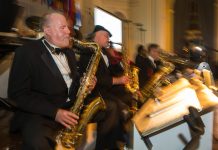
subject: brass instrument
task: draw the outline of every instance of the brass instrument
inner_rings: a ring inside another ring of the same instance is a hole
[[[137,67],[133,66],[131,68],[130,66],[128,70],[132,70],[130,71],[125,71],[124,75],[128,76],[130,78],[130,82],[127,84],[125,86],[127,90],[134,94],[138,89],[139,91],[139,82],[138,75],[139,69]]]
[[[122,74],[129,77],[129,83],[125,84],[125,89],[131,93],[136,100],[138,100],[138,97],[136,92],[139,90],[139,77],[138,79],[139,68],[135,66],[132,66],[130,65],[127,53],[127,49],[122,45],[121,44],[122,48],[122,62],[124,73]],[[131,103],[131,105],[130,112],[131,110],[133,114],[134,113],[137,111],[138,107],[138,102],[133,99]]]
[[[56,150],[71,150],[76,148],[81,140],[82,134],[88,122],[97,111],[100,110],[105,109],[105,104],[101,97],[95,98],[83,112],[80,116],[80,112],[83,107],[84,101],[84,100],[89,93],[89,86],[92,81],[93,77],[95,74],[97,70],[101,55],[101,50],[97,43],[91,42],[83,42],[78,40],[72,39],[73,45],[74,46],[85,48],[89,48],[93,49],[95,53],[94,54],[90,60],[90,61],[85,73],[79,89],[76,96],[77,97],[73,107],[71,107],[70,111],[76,114],[81,117],[80,118],[79,123],[75,126],[71,127],[71,129],[66,128],[60,131],[56,137],[57,147],[56,145]]]
[[[138,74],[139,70],[138,67],[134,66],[131,66],[129,62],[127,51],[127,50],[124,46],[124,45],[120,43],[116,43],[111,41],[111,44],[116,44],[121,46],[122,48],[122,62],[124,73],[122,74],[129,77],[129,83],[125,84],[125,87],[126,91],[130,92],[136,100],[137,98],[138,100],[138,97],[136,93],[139,89],[139,83]],[[137,106],[138,104],[136,103],[138,102],[133,99],[131,106],[132,105],[130,110],[134,112],[133,113],[138,109]]]
[[[122,54],[123,52],[122,62],[124,71],[124,75],[129,77],[130,81],[129,83],[125,85],[125,88],[130,92],[133,94],[135,94],[136,91],[139,90],[139,83],[138,74],[139,70],[136,66],[132,66],[130,65],[127,53],[127,51],[123,45],[121,45],[122,47]]]
[[[160,55],[161,58],[167,61],[180,66],[194,68],[197,64],[189,60],[190,59],[183,58],[175,54],[173,54],[166,52],[162,51]]]
[[[154,96],[155,90],[160,86],[161,82],[165,82],[165,81],[164,77],[170,73],[175,69],[175,67],[172,63],[164,61],[165,60],[161,59],[163,65],[159,68],[159,69],[151,78],[143,88],[142,86],[141,93],[143,98],[140,99],[141,104],[142,103],[145,103],[150,97]]]
[[[102,98],[101,97],[97,97],[84,109],[82,114],[80,115],[80,119],[76,127],[72,127],[72,129],[67,129],[61,130],[57,136],[56,137],[57,147],[56,145],[56,150],[73,150],[80,146],[82,138],[83,133],[85,128],[88,123],[92,118],[98,111],[106,109],[106,106]]]
[[[197,109],[198,111],[205,110],[212,108],[218,104],[218,98],[213,92],[211,87],[212,83],[211,77],[211,73],[205,70],[200,71],[198,70],[194,70],[195,76],[188,80],[184,78],[180,78],[175,82],[165,87],[161,87],[161,91],[155,94],[155,98],[150,98],[150,95],[154,94],[153,92],[156,86],[158,86],[159,82],[163,82],[161,78],[173,70],[170,65],[168,67],[166,63],[161,69],[159,73],[155,74],[154,76],[149,82],[143,89],[143,96],[148,99],[134,116],[132,120],[134,123],[137,129],[142,136],[149,136],[156,132],[166,128],[177,123],[183,119],[184,115],[189,114],[189,107],[191,106]],[[203,73],[205,79],[202,81],[201,73]]]

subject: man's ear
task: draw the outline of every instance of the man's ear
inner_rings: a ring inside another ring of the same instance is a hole
[[[52,30],[48,27],[46,27],[44,28],[44,32],[46,35],[50,35],[51,31]]]

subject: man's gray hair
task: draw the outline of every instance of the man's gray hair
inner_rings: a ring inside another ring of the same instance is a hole
[[[41,27],[42,32],[44,27],[49,25],[51,15],[55,14],[59,14],[64,16],[63,12],[59,11],[51,11],[53,12],[46,13],[42,16],[41,23],[40,25]]]

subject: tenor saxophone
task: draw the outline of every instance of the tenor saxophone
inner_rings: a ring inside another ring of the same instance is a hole
[[[124,56],[123,60],[124,70],[124,75],[128,76],[130,80],[131,81],[127,84],[125,84],[125,88],[131,93],[134,94],[138,89],[139,91],[139,83],[138,74],[139,70],[138,68],[134,66],[130,66],[130,64],[129,64],[127,59],[125,57],[127,56]]]
[[[151,77],[144,87],[142,87],[141,91],[140,89],[143,98],[140,99],[141,103],[145,103],[148,99],[149,98],[153,96],[154,96],[155,91],[161,84],[161,82],[165,82],[164,77],[169,74],[175,69],[175,65],[162,59],[161,58],[162,65],[156,73]]]
[[[129,62],[127,51],[127,50],[123,44],[114,42],[111,41],[112,44],[116,44],[121,46],[122,48],[122,63],[124,72],[123,75],[128,76],[130,80],[128,84],[125,84],[125,86],[126,90],[133,94],[135,94],[136,91],[139,90],[139,83],[138,74],[139,70],[138,67],[134,66],[131,66]]]
[[[123,63],[124,75],[129,77],[130,80],[128,84],[125,84],[125,88],[128,89],[126,90],[133,94],[135,94],[136,91],[139,90],[139,82],[138,75],[139,69],[135,66],[131,66],[128,59],[127,52],[125,48],[123,48],[123,53],[122,51],[123,55],[122,62]],[[124,47],[123,45],[122,47]]]
[[[94,50],[94,54],[90,60],[88,67],[86,68],[86,72],[84,75],[76,96],[76,100],[73,106],[74,107],[71,107],[70,111],[76,114],[81,117],[80,118],[79,123],[75,126],[71,127],[71,129],[66,128],[59,131],[59,132],[55,139],[57,144],[55,149],[58,150],[71,150],[76,149],[77,146],[79,146],[80,141],[85,128],[87,124],[96,112],[98,111],[106,108],[105,104],[102,98],[100,97],[95,98],[83,111],[81,115],[80,113],[83,107],[84,101],[84,100],[87,96],[89,93],[89,87],[88,87],[92,81],[92,79],[96,72],[100,60],[101,52],[100,54],[101,50],[97,43],[91,42],[83,42],[72,38],[73,46],[81,48],[90,48]]]

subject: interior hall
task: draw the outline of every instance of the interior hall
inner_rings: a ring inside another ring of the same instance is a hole
[[[6,139],[0,141],[0,149],[6,150],[32,149],[24,146],[28,140],[23,137],[29,120],[17,120],[16,116],[21,114],[39,116],[49,120],[65,127],[69,126],[70,130],[61,130],[61,136],[57,136],[48,143],[57,149],[62,149],[55,145],[60,145],[66,148],[84,150],[117,149],[112,147],[114,141],[119,150],[139,150],[146,149],[160,150],[164,149],[173,150],[188,149],[209,150],[218,150],[218,48],[218,0],[0,0],[0,139]],[[60,110],[68,111],[79,116],[79,118],[70,116],[79,122],[73,129],[71,124],[58,116]],[[86,109],[93,96],[96,100],[103,99],[103,105],[107,108],[97,108],[86,114]],[[11,133],[14,121],[20,123],[21,130]],[[59,55],[55,49],[60,49],[67,49]],[[120,126],[111,127],[115,121],[120,122]],[[104,34],[106,41],[102,40],[100,34]],[[86,63],[86,56],[92,55],[90,59]],[[60,19],[62,26],[55,29],[58,25]],[[71,130],[77,134],[68,134]],[[80,144],[74,145],[74,139]],[[76,99],[81,104],[78,108]],[[62,105],[61,98],[66,99]],[[65,42],[69,45],[62,46]],[[46,50],[46,56],[42,53]],[[111,131],[106,134],[107,129]],[[101,43],[106,42],[106,46]],[[41,105],[36,105],[42,101]],[[62,42],[58,43],[61,38]],[[45,103],[45,107],[41,107]]]

